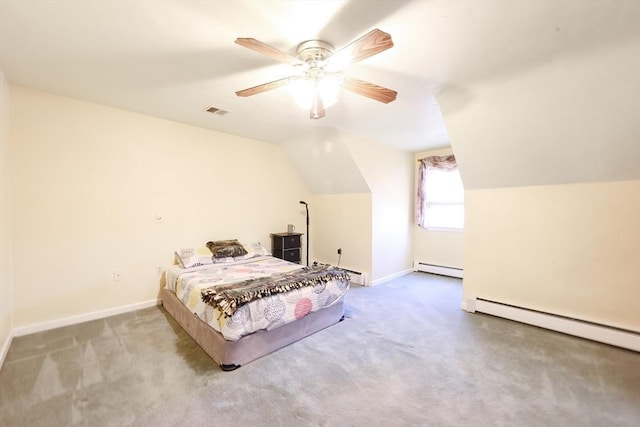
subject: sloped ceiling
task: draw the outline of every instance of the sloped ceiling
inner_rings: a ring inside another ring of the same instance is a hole
[[[558,58],[515,75],[484,82],[480,85],[466,88],[474,100],[463,106],[458,106],[454,97],[441,96],[441,102],[466,189],[523,186],[640,179],[640,38],[638,38]]]
[[[304,138],[306,130],[318,127],[347,129],[369,139],[409,149],[430,145],[448,145],[448,140],[434,97],[434,83],[422,79],[412,66],[400,67],[398,61],[411,61],[414,35],[404,31],[405,8],[420,7],[422,2],[392,1],[384,2],[340,1],[232,1],[72,2],[62,1],[0,2],[0,62],[10,83],[40,89],[125,109],[278,144]],[[398,91],[400,95],[396,101],[387,105],[350,93],[343,93],[338,104],[327,110],[327,118],[311,121],[308,112],[296,106],[286,87],[245,99],[237,97],[235,91],[292,75],[291,67],[234,44],[236,37],[254,37],[281,50],[292,52],[304,40],[319,38],[341,47],[376,27],[391,33],[397,46],[349,68],[349,74]],[[203,112],[210,105],[230,111],[226,116],[217,116]],[[403,123],[390,131],[388,124]],[[291,128],[299,129],[295,136],[290,132]]]
[[[292,153],[301,151],[293,144],[334,144],[340,132],[405,150],[420,151],[452,145],[460,161],[466,187],[472,188],[636,177],[624,160],[638,158],[637,129],[628,118],[639,107],[631,94],[638,93],[637,41],[640,36],[640,2],[634,1],[422,1],[233,1],[82,2],[52,1],[0,1],[0,66],[11,84],[20,85],[282,145]],[[293,103],[285,88],[247,98],[236,98],[234,91],[290,75],[289,67],[234,44],[235,37],[253,37],[289,53],[303,40],[321,38],[340,48],[375,27],[392,34],[395,47],[349,67],[348,74],[398,91],[398,100],[387,105],[349,93],[342,94],[338,104],[327,110],[327,117],[313,121]],[[336,192],[362,189],[357,175],[336,183],[323,183],[319,173],[309,173],[310,187]],[[560,173],[559,166],[540,169],[522,165],[565,163],[570,154],[579,154],[583,160]],[[615,175],[608,167],[598,173],[589,172],[599,160],[624,165]],[[210,105],[230,111],[226,116],[212,115],[203,111]],[[337,166],[351,164],[348,158],[330,160]],[[347,150],[335,150],[335,156],[348,156]],[[609,75],[606,61],[615,61]],[[614,158],[609,151],[624,153]]]
[[[304,131],[305,140],[285,139],[281,146],[292,162],[297,171],[307,184],[312,193],[319,194],[366,193],[371,191],[366,181],[347,146],[347,138],[334,128],[328,127],[317,127]],[[292,129],[292,133],[297,133],[296,129]]]

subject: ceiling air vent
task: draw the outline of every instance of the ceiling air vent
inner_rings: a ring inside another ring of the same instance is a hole
[[[220,115],[222,116],[228,114],[226,113],[230,113],[227,111],[219,108],[213,107],[209,107],[205,110],[208,112],[213,114]]]

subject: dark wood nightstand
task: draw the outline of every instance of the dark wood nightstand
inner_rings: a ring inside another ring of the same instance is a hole
[[[297,263],[301,263],[301,239],[302,233],[271,233],[271,250],[274,257]]]

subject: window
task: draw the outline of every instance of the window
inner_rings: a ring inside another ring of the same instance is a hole
[[[419,159],[419,175],[417,205],[417,221],[420,226],[429,229],[441,229],[462,230],[464,226],[464,190],[460,176],[454,156],[436,156]]]

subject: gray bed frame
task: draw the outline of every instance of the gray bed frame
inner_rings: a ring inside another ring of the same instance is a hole
[[[228,341],[219,333],[193,313],[178,299],[175,293],[163,287],[161,294],[161,298],[164,308],[196,342],[223,370],[228,371],[236,369],[245,364],[277,350],[341,321],[344,317],[344,297],[329,307],[313,312],[298,320],[269,331],[263,330],[247,335],[236,341]]]

